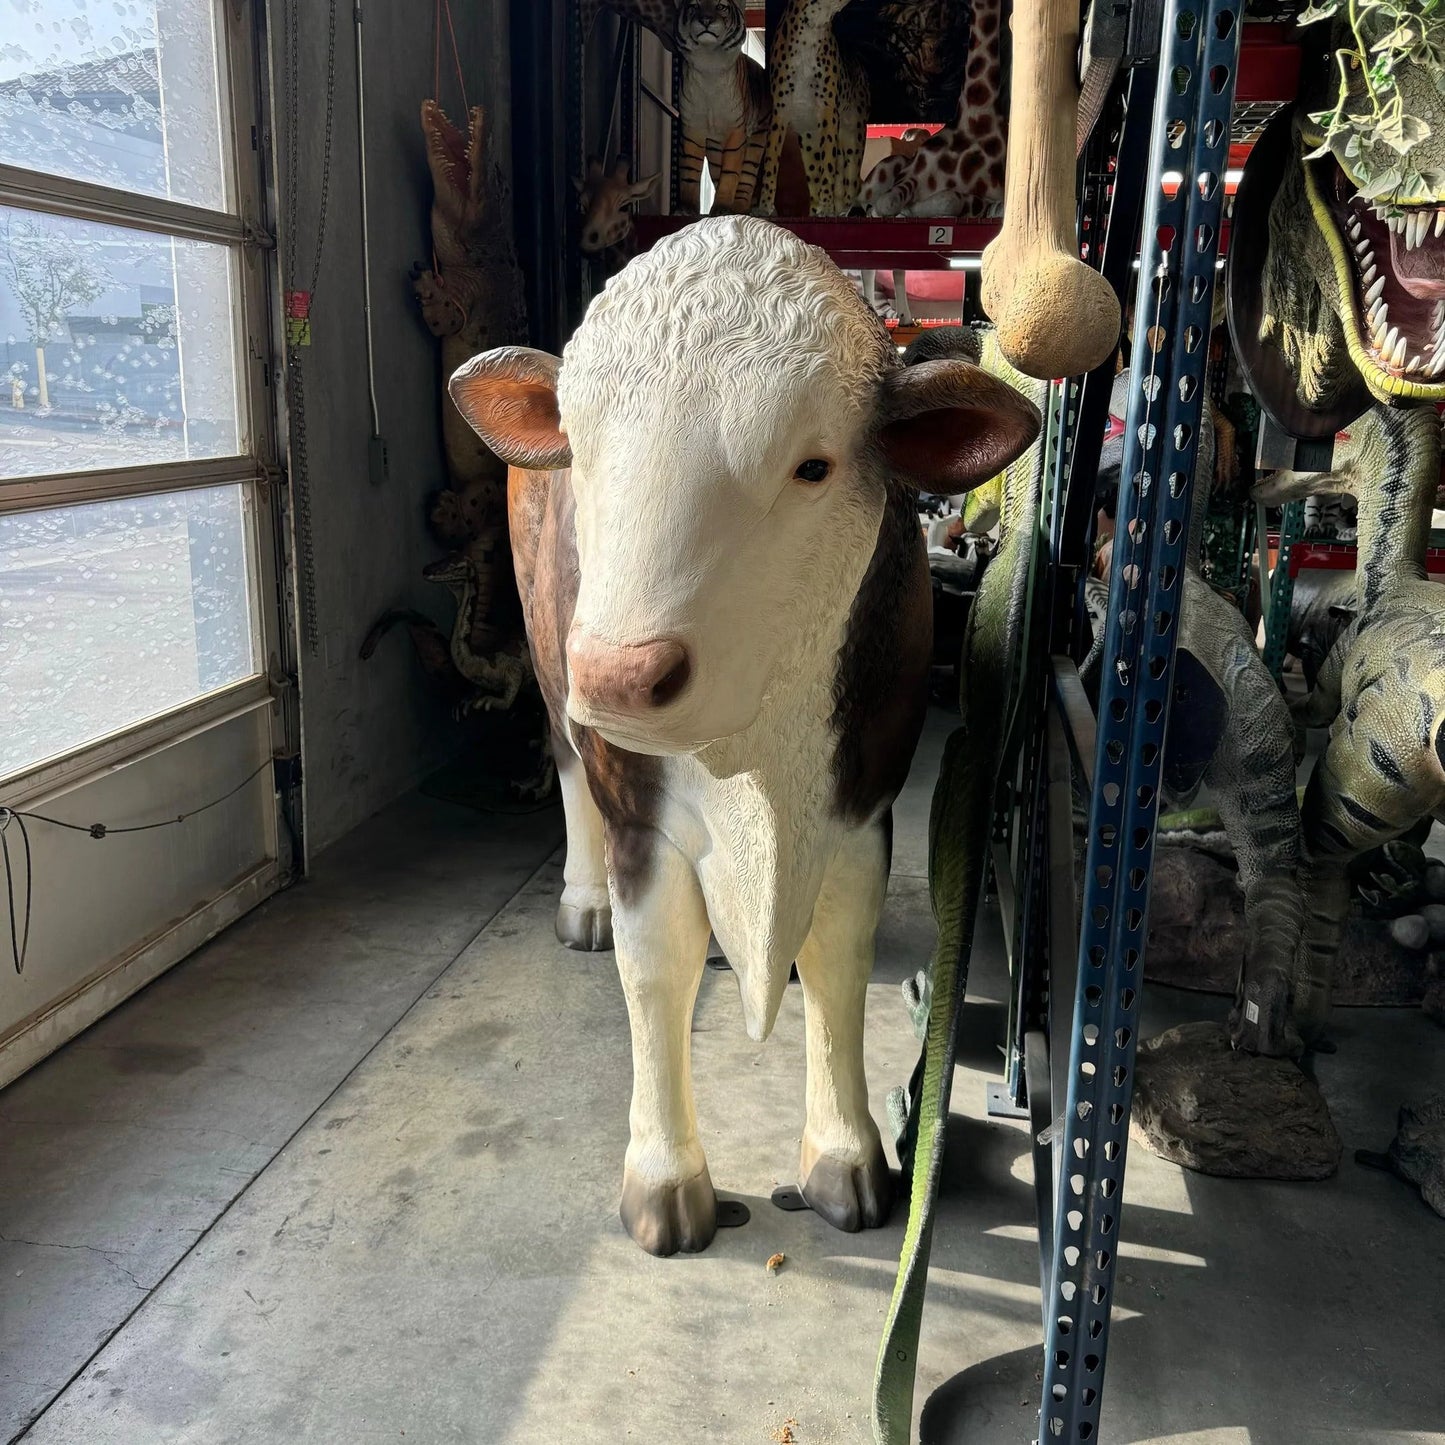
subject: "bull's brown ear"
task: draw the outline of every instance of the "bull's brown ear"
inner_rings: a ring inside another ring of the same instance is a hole
[[[1037,438],[1041,421],[1037,408],[1012,387],[969,362],[958,360],[941,360],[913,365],[889,372],[881,386],[877,439],[897,479],[920,489],[952,496],[983,484],[1023,453]]]
[[[483,353],[463,364],[450,378],[448,390],[459,412],[497,456],[510,465],[531,470],[548,470],[571,466],[570,445],[561,430],[556,389],[561,362],[553,355],[529,348],[505,347]]]

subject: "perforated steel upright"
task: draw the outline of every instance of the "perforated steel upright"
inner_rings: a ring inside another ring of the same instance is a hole
[[[1097,1439],[1118,1243],[1161,762],[1173,673],[1191,491],[1202,408],[1241,18],[1241,0],[1167,0],[1164,9],[1132,344],[1132,357],[1085,864],[1084,897],[1060,1176],[1056,1194],[1039,1440],[1091,1442]],[[1165,172],[1179,172],[1183,181],[1165,190]]]

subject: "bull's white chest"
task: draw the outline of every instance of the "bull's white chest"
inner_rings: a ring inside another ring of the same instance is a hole
[[[662,829],[692,862],[703,891],[713,932],[740,979],[749,1031],[757,1035],[767,1029],[760,1016],[768,1011],[766,999],[778,993],[810,928],[825,871],[849,825],[835,814],[833,763],[836,740],[829,721],[833,705],[830,676],[765,707],[757,723],[747,733],[697,757],[673,758],[666,763],[668,804]]]

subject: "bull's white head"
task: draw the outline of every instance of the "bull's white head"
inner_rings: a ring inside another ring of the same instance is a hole
[[[451,396],[486,443],[510,464],[533,469],[571,467],[580,583],[568,644],[569,716],[629,750],[662,753],[691,751],[749,728],[771,692],[780,696],[809,669],[831,668],[853,601],[874,550],[889,488],[903,485],[952,495],[984,482],[1025,449],[1037,432],[1037,412],[1013,390],[964,361],[940,361],[903,369],[885,329],[828,257],[770,222],[721,216],[692,225],[630,262],[594,301],[561,359],[515,347],[484,353],[452,377]]]

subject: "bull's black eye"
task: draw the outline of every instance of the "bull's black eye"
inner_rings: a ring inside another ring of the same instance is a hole
[[[824,481],[830,473],[831,465],[827,460],[814,458],[806,460],[797,467],[794,474],[796,479],[806,483],[815,484]]]

